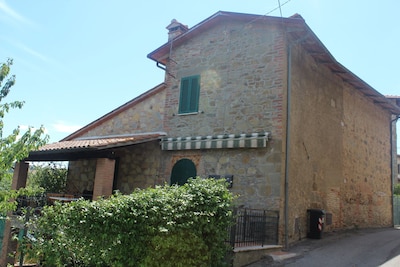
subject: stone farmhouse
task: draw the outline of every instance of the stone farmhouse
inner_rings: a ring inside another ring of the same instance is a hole
[[[219,11],[191,28],[175,20],[168,25],[168,41],[146,56],[155,62],[155,71],[165,71],[165,79],[162,83],[115,109],[56,143],[50,144],[30,153],[25,162],[18,163],[15,169],[13,188],[25,186],[28,161],[69,161],[68,192],[77,195],[88,194],[93,198],[111,195],[114,189],[127,194],[138,188],[144,188],[166,183],[183,184],[190,177],[224,177],[230,182],[230,190],[238,196],[237,205],[248,208],[279,211],[279,244],[291,243],[307,236],[307,209],[323,209],[328,213],[325,231],[358,227],[385,227],[393,225],[392,186],[395,180],[393,168],[396,153],[391,146],[395,138],[391,130],[392,120],[400,114],[400,108],[338,62],[298,14],[287,18]]]

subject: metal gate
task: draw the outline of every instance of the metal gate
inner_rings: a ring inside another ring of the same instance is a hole
[[[229,233],[229,242],[232,247],[254,246],[273,245],[278,244],[279,213],[279,211],[271,210],[242,209],[234,209],[234,215],[235,223],[231,227]]]
[[[393,212],[394,224],[395,226],[399,226],[400,224],[400,195],[394,195],[393,198]]]

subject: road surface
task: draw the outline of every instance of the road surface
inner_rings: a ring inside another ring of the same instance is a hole
[[[393,228],[385,228],[381,229],[372,229],[350,230],[342,232],[324,234],[321,239],[307,239],[300,241],[286,252],[289,258],[281,257],[274,258],[276,262],[272,263],[269,261],[261,262],[249,266],[254,267],[272,266],[277,267],[350,267],[400,267],[400,230]]]

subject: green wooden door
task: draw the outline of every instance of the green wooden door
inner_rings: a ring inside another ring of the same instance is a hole
[[[196,176],[196,169],[195,165],[191,160],[187,159],[180,159],[173,167],[171,173],[171,177],[170,182],[171,180],[171,185],[174,184],[182,185],[186,183],[189,177],[190,178],[195,178]]]

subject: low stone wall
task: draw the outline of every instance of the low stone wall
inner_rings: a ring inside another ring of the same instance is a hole
[[[268,253],[278,251],[282,249],[282,246],[276,245],[268,245],[264,246],[244,247],[236,248],[234,249],[233,266],[234,267],[241,267],[246,266],[252,263],[259,261],[268,256]]]

